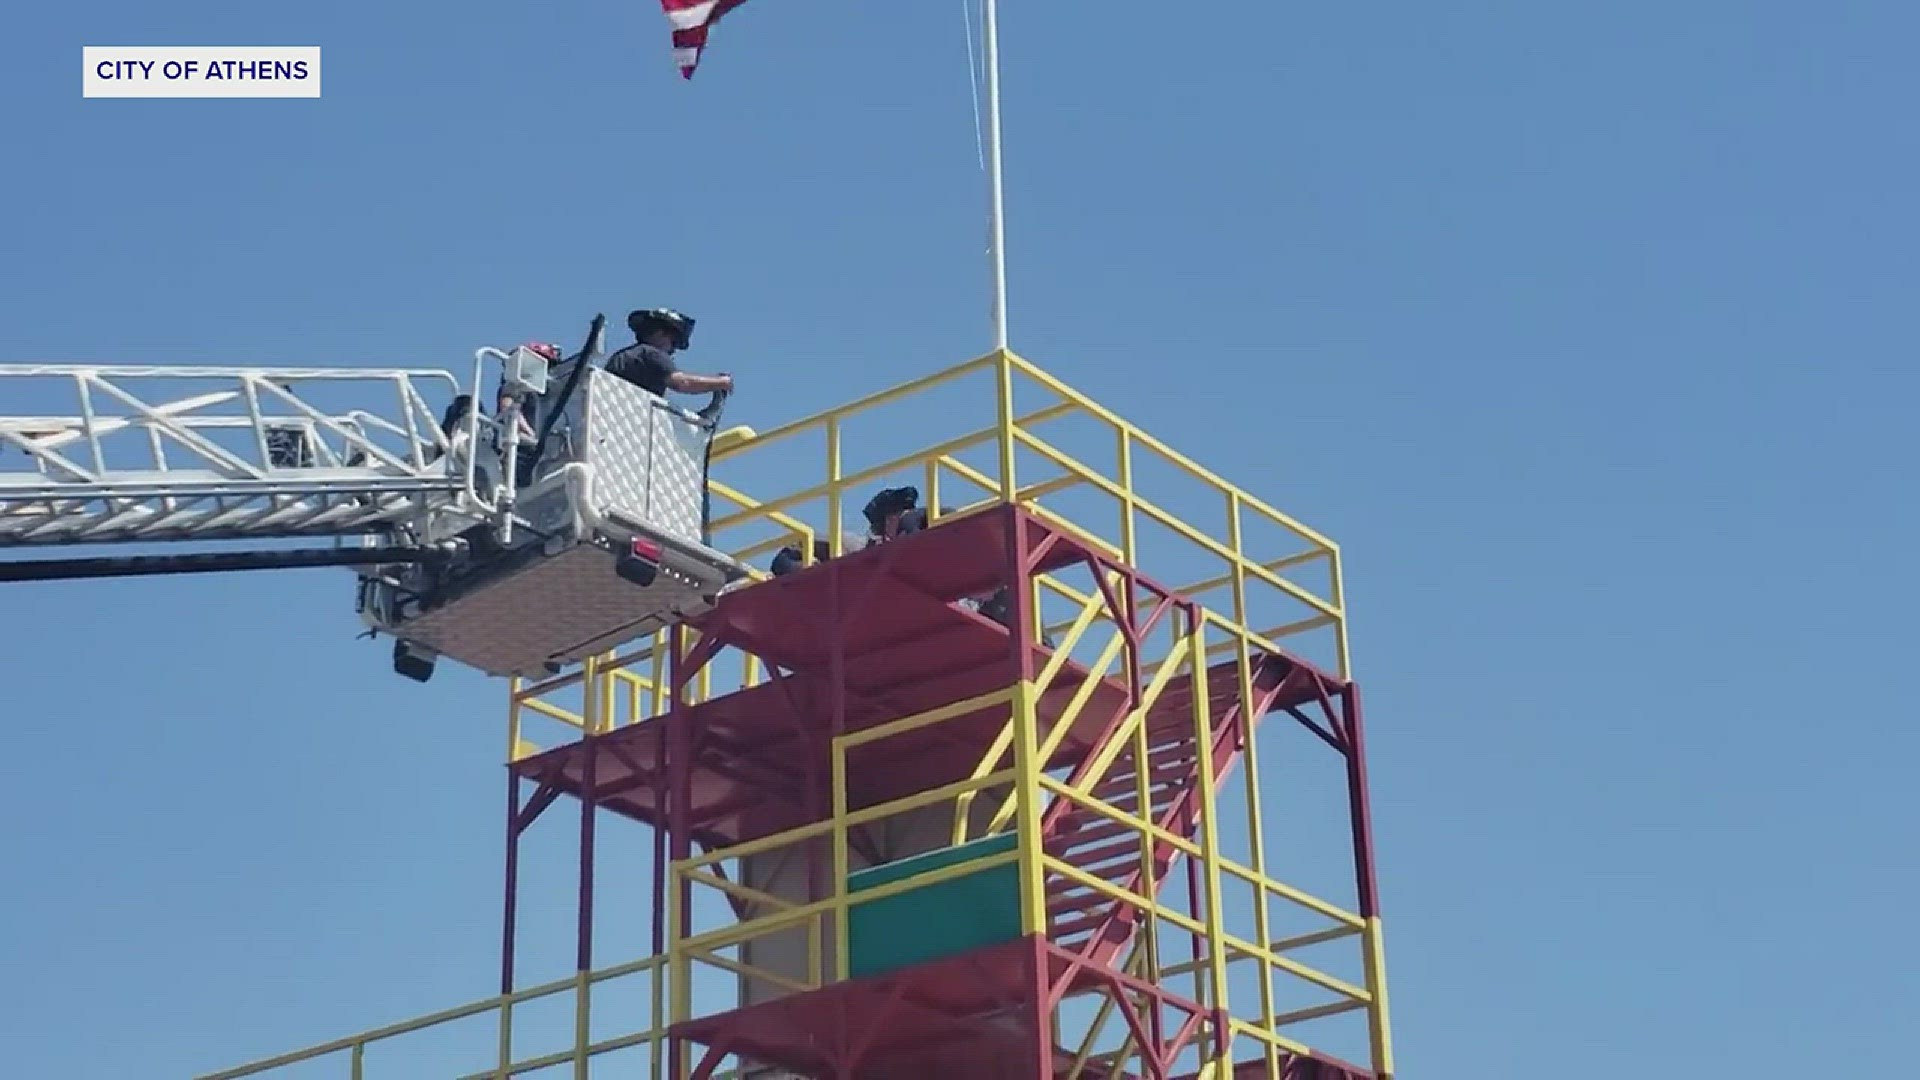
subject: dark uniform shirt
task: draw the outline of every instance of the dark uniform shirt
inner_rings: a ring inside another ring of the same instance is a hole
[[[671,355],[658,347],[644,343],[636,343],[618,351],[606,360],[605,371],[634,383],[658,396],[665,397],[668,391],[667,381],[678,369]]]

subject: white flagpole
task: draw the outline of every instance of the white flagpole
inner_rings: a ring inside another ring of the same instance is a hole
[[[987,122],[987,160],[990,190],[990,256],[992,280],[992,302],[991,313],[996,351],[1008,348],[1003,214],[1004,202],[1002,179],[996,0],[983,0],[984,65],[986,70]]]

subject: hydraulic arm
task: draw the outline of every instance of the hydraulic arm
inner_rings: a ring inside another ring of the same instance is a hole
[[[44,414],[0,417],[0,549],[118,543],[348,537],[386,532],[441,511],[463,508],[483,516],[488,508],[470,470],[451,467],[452,442],[428,402],[427,391],[451,399],[458,389],[451,375],[433,370],[87,367],[82,365],[0,366],[0,400],[52,407]]]
[[[423,679],[441,654],[498,676],[552,670],[704,610],[748,570],[704,542],[706,467],[721,397],[697,415],[590,365],[603,349],[605,318],[596,318],[580,353],[561,361],[557,380],[539,349],[480,349],[467,390],[442,371],[352,368],[0,366],[0,400],[24,414],[0,416],[0,582],[325,566],[351,567],[360,581],[354,608],[371,630],[394,637],[396,670]],[[482,373],[497,362],[501,393],[482,398]],[[150,549],[129,556],[100,550],[108,544]]]

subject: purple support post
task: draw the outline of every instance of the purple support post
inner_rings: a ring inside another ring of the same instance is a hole
[[[1189,855],[1183,859],[1187,872],[1188,912],[1198,921],[1205,921],[1202,915],[1205,894],[1202,883],[1200,860]],[[1199,935],[1189,934],[1191,950],[1190,960],[1195,966],[1196,980],[1206,976],[1208,968],[1201,965],[1206,956],[1205,947]],[[1207,768],[1211,767],[1210,754],[1204,746],[1196,749],[1196,768]],[[1206,994],[1197,992],[1194,999],[1204,1001]],[[1190,813],[1186,816],[1190,819],[1198,815]],[[1196,990],[1200,990],[1200,983],[1196,981]],[[1159,844],[1155,841],[1155,851]]]
[[[691,740],[690,719],[684,706],[683,691],[689,675],[683,653],[686,631],[683,623],[669,632],[669,708],[666,716],[668,809],[667,818],[669,858],[672,862],[691,858]],[[683,880],[675,889],[677,920],[672,932],[675,939],[684,938],[690,925],[691,883]],[[687,1043],[682,1039],[669,1039],[669,1076],[684,1076]],[[706,1072],[710,1075],[713,1063],[705,1062]]]
[[[1380,914],[1376,879],[1368,793],[1362,713],[1358,685],[1349,683],[1341,694],[1341,718],[1345,736],[1349,793],[1357,883],[1359,915],[1370,920]]]
[[[853,1046],[846,999],[843,995],[834,1002],[834,1026],[837,1033],[834,1050],[831,1055],[831,1065],[836,1080],[853,1080],[854,1070],[862,1051]]]
[[[1151,632],[1142,626],[1139,610],[1139,596],[1140,586],[1132,566],[1127,564],[1123,569],[1124,592],[1122,599],[1124,609],[1122,616],[1125,626],[1129,628],[1130,640],[1126,655],[1128,673],[1129,707],[1137,707],[1145,695],[1144,655]]]
[[[596,736],[588,735],[583,743],[586,754],[583,770],[581,799],[582,813],[580,841],[579,917],[577,966],[580,971],[591,971],[592,954],[593,893],[594,873],[594,829],[596,813],[598,747]]]
[[[1044,935],[1036,935],[1028,954],[1034,990],[1034,995],[1036,1052],[1034,1080],[1050,1080],[1055,1074],[1052,1016],[1053,991],[1049,979],[1051,958]]]
[[[652,892],[652,956],[662,956],[666,951],[665,930],[665,903],[668,824],[663,821],[653,831]],[[661,808],[667,807],[668,787],[663,781],[655,785],[654,807]]]
[[[809,820],[818,821],[831,819],[833,794],[829,789],[833,740],[846,732],[846,667],[847,623],[840,563],[831,559],[826,566],[828,605],[825,621],[828,635],[827,666],[829,725],[825,739],[817,739],[814,726],[802,723],[802,740],[805,745]],[[829,891],[838,889],[838,883],[827,884],[825,865],[830,856],[830,835],[810,838],[806,845],[808,903],[822,901]],[[837,943],[832,964],[837,975]],[[823,969],[823,982],[831,981]],[[852,777],[844,777],[850,787]],[[834,928],[836,943],[839,928]],[[823,957],[822,968],[828,961]]]
[[[720,1062],[730,1050],[730,1044],[724,1036],[719,1036],[701,1058],[692,1075],[692,1080],[709,1080]]]
[[[501,995],[513,993],[518,864],[518,848],[520,832],[520,779],[510,763],[507,772],[508,781],[506,827],[506,852],[503,912],[503,937]]]

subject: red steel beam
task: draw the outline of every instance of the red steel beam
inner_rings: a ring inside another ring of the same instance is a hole
[[[1370,920],[1380,914],[1380,907],[1375,866],[1360,692],[1357,685],[1349,683],[1340,695],[1344,707],[1341,713],[1345,734],[1350,810],[1358,891],[1359,915]]]

